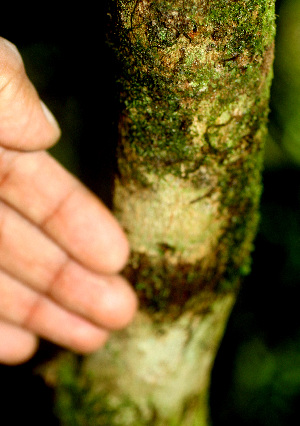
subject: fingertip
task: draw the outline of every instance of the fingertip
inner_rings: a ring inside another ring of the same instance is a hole
[[[131,285],[127,281],[126,279],[121,276],[116,277],[119,281],[120,289],[118,293],[118,297],[120,301],[118,309],[119,316],[119,320],[118,324],[114,328],[119,329],[127,327],[133,320],[135,316],[138,309],[139,302],[136,294]]]
[[[44,115],[43,120],[41,118],[40,126],[41,134],[37,133],[37,137],[36,139],[39,149],[46,149],[52,147],[59,139],[61,135],[61,130],[59,125],[55,117],[46,104],[41,100],[39,100],[43,115]],[[47,121],[43,124],[44,119]]]
[[[46,149],[53,145],[60,137],[60,130],[58,125],[52,114],[40,99],[34,87],[27,76],[21,55],[15,45],[5,39],[0,38],[0,144],[6,148],[22,150],[27,150]]]
[[[105,263],[102,267],[103,273],[116,274],[123,270],[128,261],[130,253],[130,248],[128,240],[125,234],[118,223],[116,222],[114,229],[110,232],[110,240],[109,247],[106,253]],[[116,234],[113,237],[113,231]]]
[[[37,350],[38,346],[38,340],[35,335],[27,331],[17,327],[11,324],[0,321],[0,338],[1,342],[0,353],[0,362],[7,365],[18,365],[26,362],[34,355]]]
[[[50,125],[60,134],[60,128],[57,121],[52,113],[43,101],[40,101],[43,112],[45,117]]]
[[[65,344],[65,347],[70,349],[73,351],[83,355],[91,353],[102,347],[107,341],[109,337],[109,332],[103,329],[97,327],[91,324],[84,324],[82,321],[82,326],[70,330],[69,342]]]
[[[133,320],[138,308],[138,301],[137,296],[133,289],[126,279],[121,276],[115,276],[107,279],[109,284],[105,292],[102,293],[101,308],[101,316],[98,321],[111,330],[118,330],[127,327]]]
[[[8,365],[12,365],[14,366],[19,365],[25,363],[31,359],[35,354],[37,352],[38,346],[38,340],[35,338],[28,342],[27,341],[27,346],[23,348],[21,353],[20,351],[18,355],[14,354],[15,356],[11,355],[6,363]]]
[[[22,136],[19,140],[21,144],[20,147],[21,149],[30,150],[34,150],[47,149],[51,147],[56,144],[59,139],[61,135],[61,130],[58,123],[50,110],[42,100],[38,99],[39,102],[36,102],[33,108],[31,117],[29,117],[29,122]]]

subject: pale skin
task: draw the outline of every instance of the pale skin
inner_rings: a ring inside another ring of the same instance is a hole
[[[130,286],[120,274],[127,261],[129,249],[125,234],[113,216],[101,201],[51,157],[45,150],[60,138],[60,130],[53,117],[41,102],[35,89],[27,77],[21,57],[14,45],[0,37],[0,362],[8,364],[22,363],[31,357],[37,349],[39,336],[78,353],[89,353],[104,345],[111,331],[127,326],[133,318],[137,308],[137,299]]]

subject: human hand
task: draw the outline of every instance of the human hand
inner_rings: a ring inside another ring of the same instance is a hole
[[[75,178],[53,159],[44,149],[54,144],[61,133],[52,115],[40,101],[35,89],[27,78],[21,58],[15,46],[0,37],[0,362],[10,364],[25,362],[37,348],[37,335],[57,344],[81,353],[88,353],[103,345],[111,330],[122,328],[132,320],[137,306],[136,296],[127,282],[118,273],[125,265],[129,250],[126,237],[117,222],[104,205]]]

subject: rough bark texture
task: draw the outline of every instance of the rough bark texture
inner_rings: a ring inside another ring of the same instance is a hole
[[[138,425],[206,425],[208,421],[207,396],[211,367],[242,277],[249,272],[251,250],[257,226],[263,147],[268,111],[269,90],[272,76],[274,29],[274,0],[111,0],[109,14],[109,41],[115,51],[120,66],[119,79],[121,96],[120,137],[118,148],[118,172],[115,184],[115,213],[126,230],[133,252],[125,273],[136,289],[140,298],[140,311],[133,325],[124,332],[115,334],[105,349],[84,360],[80,365],[80,380],[86,383],[87,373],[92,375],[86,399],[96,398],[89,418],[81,424]]]
[[[132,271],[146,305],[152,307],[153,297],[165,306],[181,305],[199,290],[216,288],[228,283],[231,289],[239,280],[240,274],[248,271],[250,253],[257,222],[257,207],[261,189],[260,178],[263,140],[268,109],[268,100],[273,56],[274,14],[272,1],[143,1],[115,1],[116,10],[112,12],[112,19],[117,30],[117,38],[114,42],[121,62],[121,86],[124,108],[120,123],[120,138],[118,157],[120,177],[116,184],[115,209],[130,238],[133,251]],[[151,269],[152,284],[148,285],[144,270],[152,267],[154,261],[158,282],[153,286],[153,274]],[[182,282],[191,283],[186,290],[182,295]],[[143,277],[139,278],[139,269]]]

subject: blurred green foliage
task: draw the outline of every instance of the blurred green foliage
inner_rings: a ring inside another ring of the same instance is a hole
[[[275,69],[275,77],[273,82],[272,95],[272,120],[270,124],[270,136],[278,143],[279,143],[287,154],[290,161],[300,166],[300,77],[300,4],[299,0],[282,0],[278,5],[277,31]]]
[[[266,147],[264,179],[264,190],[261,203],[261,220],[259,232],[256,240],[252,271],[243,286],[236,306],[231,317],[213,372],[211,405],[213,416],[213,426],[222,426],[226,424],[245,426],[287,426],[300,424],[300,311],[299,307],[300,293],[300,41],[300,0],[281,0],[277,5],[277,33],[275,54],[274,77],[271,94],[271,108],[268,139]]]

